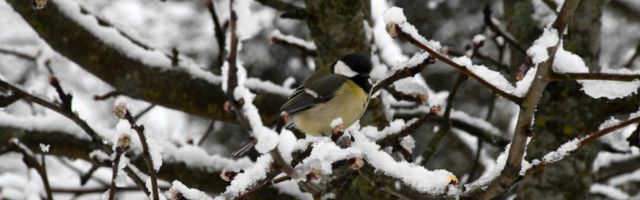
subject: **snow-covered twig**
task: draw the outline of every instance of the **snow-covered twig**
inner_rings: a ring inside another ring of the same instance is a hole
[[[435,63],[435,59],[431,55],[415,65],[411,66],[407,66],[404,68],[395,72],[394,74],[384,79],[376,84],[373,88],[370,94],[374,94],[381,89],[392,84],[396,81],[404,78],[413,76],[418,73],[419,73],[427,66]]]
[[[561,160],[566,157],[574,153],[580,148],[585,145],[607,134],[615,131],[635,123],[640,123],[640,115],[639,117],[632,118],[613,126],[608,127],[590,135],[578,140],[573,140],[568,142],[564,144],[556,151],[548,153],[544,156],[542,160],[535,160],[530,168],[526,169],[525,175],[529,175],[548,165],[556,162]]]
[[[294,37],[289,35],[284,35],[277,30],[275,30],[271,35],[269,38],[269,42],[273,44],[279,44],[285,46],[290,46],[300,50],[303,54],[303,55],[316,56],[317,56],[317,53],[315,44],[311,41],[312,42],[305,41],[299,38]]]
[[[146,162],[148,168],[148,172],[151,180],[151,192],[154,200],[159,200],[157,181],[156,167],[154,166],[154,162],[149,150],[149,146],[144,132],[145,129],[143,125],[138,125],[135,118],[131,114],[128,109],[125,108],[124,118],[128,121],[131,126],[131,128],[135,130],[140,140],[143,150],[142,155]]]
[[[10,146],[8,150],[17,152],[22,154],[23,158],[22,160],[28,168],[34,168],[40,176],[42,180],[48,200],[53,200],[52,193],[44,163],[40,164],[34,156],[31,150],[27,147],[21,144],[19,140],[14,138],[8,141]]]
[[[0,79],[0,87],[5,88],[12,91],[16,95],[17,95],[22,99],[29,102],[38,104],[54,111],[70,119],[83,129],[91,138],[94,143],[102,144],[102,137],[88,125],[85,121],[80,118],[74,113],[69,110],[63,109],[63,108],[45,100],[39,97],[32,95],[17,87],[12,85],[4,80]]]
[[[267,181],[260,185],[255,187],[247,192],[243,194],[238,196],[239,197],[234,198],[234,200],[240,200],[245,198],[252,194],[261,190],[269,186],[291,179],[289,176],[283,176],[273,180]]]
[[[508,189],[518,179],[528,139],[537,105],[545,88],[550,81],[549,73],[555,57],[558,47],[562,42],[558,39],[551,39],[547,41],[545,37],[545,41],[553,44],[541,45],[547,54],[545,59],[542,59],[535,72],[535,76],[529,88],[521,102],[521,107],[520,112],[509,150],[505,166],[501,171],[500,175],[490,181],[483,187],[477,187],[464,193],[461,197],[463,199],[489,199],[494,197]],[[550,28],[552,30],[547,32],[552,34],[543,34],[543,36],[561,38],[563,33],[566,28],[570,18],[579,4],[580,0],[567,0],[564,4],[556,19]]]
[[[400,152],[407,161],[412,161],[412,157],[408,151],[402,147],[401,142],[402,138],[407,136],[416,130],[420,127],[427,121],[437,116],[441,109],[439,106],[433,106],[429,113],[425,114],[421,117],[414,121],[409,125],[406,126],[396,134],[392,134],[376,142],[383,148],[390,146],[394,148],[392,150]]]
[[[522,100],[522,98],[512,94],[508,91],[503,90],[492,84],[488,81],[478,75],[474,73],[466,66],[461,65],[447,57],[437,52],[422,41],[411,34],[406,33],[401,27],[401,26],[391,21],[388,25],[389,31],[392,36],[404,38],[408,40],[413,44],[429,53],[431,57],[440,60],[449,65],[464,73],[470,77],[476,80],[483,85],[499,95],[514,102],[519,104]]]

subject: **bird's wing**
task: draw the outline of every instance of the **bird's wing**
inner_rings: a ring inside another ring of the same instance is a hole
[[[348,78],[338,75],[331,74],[315,80],[311,82],[307,82],[307,87],[301,86],[294,91],[291,95],[286,103],[281,107],[280,112],[285,111],[291,115],[296,113],[307,109],[313,106],[314,104],[326,102],[332,98],[335,92]]]

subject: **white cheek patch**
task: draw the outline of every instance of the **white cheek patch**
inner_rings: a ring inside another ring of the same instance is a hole
[[[309,89],[305,89],[305,92],[315,98],[318,98],[318,94],[314,91]]]
[[[358,73],[352,70],[351,68],[341,61],[337,61],[337,62],[334,67],[334,74],[337,74],[342,75],[348,77],[353,77],[357,75]]]

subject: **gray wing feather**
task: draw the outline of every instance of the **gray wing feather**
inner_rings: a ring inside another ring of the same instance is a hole
[[[281,107],[280,112],[285,111],[291,115],[296,113],[307,109],[311,107],[315,104],[325,102],[331,99],[338,88],[347,80],[346,77],[341,76],[332,74],[318,79],[312,82],[308,83],[306,87],[301,86],[294,91],[291,95],[286,103]],[[308,89],[316,93],[318,97],[315,97],[304,90]]]

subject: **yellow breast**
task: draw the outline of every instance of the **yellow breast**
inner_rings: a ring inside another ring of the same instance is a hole
[[[337,90],[333,98],[326,102],[314,105],[312,108],[298,113],[293,117],[295,127],[303,132],[314,136],[323,135],[332,135],[332,128],[329,124],[335,119],[341,117],[343,121],[343,126],[346,128],[350,126],[361,117],[367,106],[368,102],[368,94],[358,86],[352,80],[347,80],[345,84]]]

